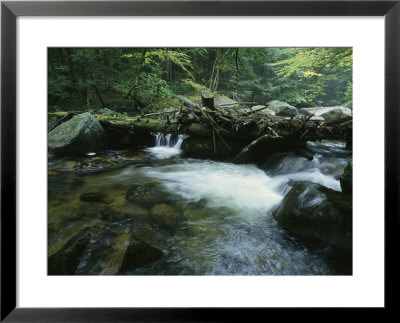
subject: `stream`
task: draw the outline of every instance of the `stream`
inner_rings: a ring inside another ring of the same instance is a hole
[[[297,181],[311,181],[335,190],[340,191],[339,179],[348,160],[352,159],[352,154],[342,142],[307,143],[308,148],[315,153],[311,161],[292,153],[275,154],[257,166],[252,164],[240,165],[224,162],[188,158],[180,148],[185,136],[155,134],[155,146],[129,151],[110,151],[78,157],[58,158],[49,155],[48,205],[48,255],[56,253],[72,237],[86,227],[97,226],[105,228],[97,238],[89,244],[79,262],[75,274],[88,275],[97,274],[148,275],[332,275],[341,274],[341,266],[330,261],[325,250],[311,250],[285,232],[271,216],[271,211]],[[163,252],[157,259],[131,267],[124,266],[117,272],[131,237]],[[91,163],[103,164],[104,160],[118,161],[122,158],[131,162],[123,166],[99,171],[76,171],[80,165]]]

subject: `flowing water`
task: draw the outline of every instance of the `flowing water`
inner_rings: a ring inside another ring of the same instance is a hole
[[[339,178],[351,154],[342,143],[308,143],[308,148],[314,151],[314,158],[310,161],[291,153],[276,154],[257,167],[253,165],[237,165],[230,163],[186,158],[181,150],[181,144],[185,137],[156,134],[155,146],[132,152],[109,151],[100,156],[87,156],[81,159],[49,158],[49,254],[53,253],[65,241],[84,227],[95,223],[105,225],[114,235],[103,234],[101,240],[106,247],[118,240],[115,236],[115,231],[119,234],[133,233],[134,237],[162,251],[162,256],[156,260],[131,270],[126,270],[121,274],[146,275],[313,275],[340,274],[337,268],[324,257],[324,250],[311,251],[280,228],[271,215],[271,211],[297,181],[309,181],[319,183],[340,192]],[[118,160],[122,153],[136,162],[120,168],[102,172],[76,172],[76,166],[88,159],[95,161],[105,159]],[[81,261],[79,274],[102,274],[111,273],[103,268],[118,266],[118,257],[100,257],[102,271],[97,271],[88,265],[88,257]],[[101,192],[101,201],[88,202],[81,198],[83,193]]]

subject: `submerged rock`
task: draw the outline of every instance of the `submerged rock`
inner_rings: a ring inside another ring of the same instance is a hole
[[[111,199],[106,196],[107,195],[101,192],[87,192],[89,193],[84,193],[80,195],[80,200],[86,202],[95,202],[110,203],[111,201]]]
[[[131,271],[137,268],[145,266],[161,258],[163,254],[162,251],[136,239],[132,239],[125,253],[123,261],[119,270],[119,273],[122,274],[126,272]]]
[[[164,196],[157,190],[155,185],[151,184],[139,185],[140,184],[135,184],[130,186],[126,193],[125,197],[127,201],[147,207],[150,207],[164,200]]]
[[[277,116],[281,116],[292,117],[296,116],[298,113],[298,109],[284,102],[276,100],[274,100],[267,103],[268,110],[269,109],[273,111],[274,111]]]
[[[82,218],[84,217],[110,221],[121,218],[123,214],[115,209],[104,203],[93,203],[81,202],[78,205],[76,215],[77,218]]]
[[[83,229],[62,246],[60,250],[52,254],[48,259],[48,275],[114,275],[135,269],[146,265],[157,260],[163,255],[162,251],[134,238],[131,231],[128,227],[122,229],[119,225],[109,226],[97,226],[87,227]]]
[[[318,184],[307,182],[297,182],[280,203],[273,211],[272,215],[283,228],[310,247],[320,248],[329,247],[350,251],[352,247],[352,201],[342,193],[330,189]]]
[[[69,240],[61,250],[52,255],[48,259],[48,275],[72,275],[76,273],[82,257],[85,253],[87,247],[93,239],[96,241],[101,233],[101,229],[98,227],[89,227],[85,228],[76,235]]]
[[[55,153],[60,154],[73,154],[82,153],[100,150],[104,145],[105,132],[103,128],[99,123],[96,118],[89,113],[82,113],[72,118],[72,119],[61,124],[48,133],[48,148]]]
[[[177,219],[177,213],[175,209],[169,205],[164,203],[161,203],[156,205],[151,209],[150,216],[154,219],[159,222],[163,225],[170,226],[176,223]]]

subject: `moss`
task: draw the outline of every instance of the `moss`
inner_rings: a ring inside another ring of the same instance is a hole
[[[119,116],[113,116],[109,114],[104,114],[97,117],[98,121],[113,121],[111,120],[126,122],[132,122],[137,120],[137,117]]]
[[[171,97],[156,101],[149,104],[145,107],[147,111],[154,110],[158,110],[168,108],[175,106],[180,106],[181,102],[175,97]],[[201,98],[199,94],[193,93],[195,94],[190,94],[182,95],[192,101],[199,101]]]
[[[180,105],[180,101],[177,98],[173,97],[171,98],[166,98],[159,101],[153,102],[149,104],[146,106],[146,110],[155,110],[167,108],[174,106],[178,106]]]
[[[70,112],[65,111],[61,111],[59,112],[49,112],[48,115],[50,116],[54,116],[61,117],[65,116]]]

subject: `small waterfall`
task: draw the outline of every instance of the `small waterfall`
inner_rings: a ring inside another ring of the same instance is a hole
[[[180,149],[181,143],[182,145],[184,135],[177,135],[176,137],[171,134],[167,134],[157,133],[155,135],[155,147],[171,147],[175,148]]]
[[[154,134],[155,138],[155,146],[150,148],[145,149],[145,151],[149,152],[152,156],[159,159],[168,158],[178,155],[182,152],[181,147],[182,143],[184,139],[184,135],[181,134],[179,135],[157,133]]]

